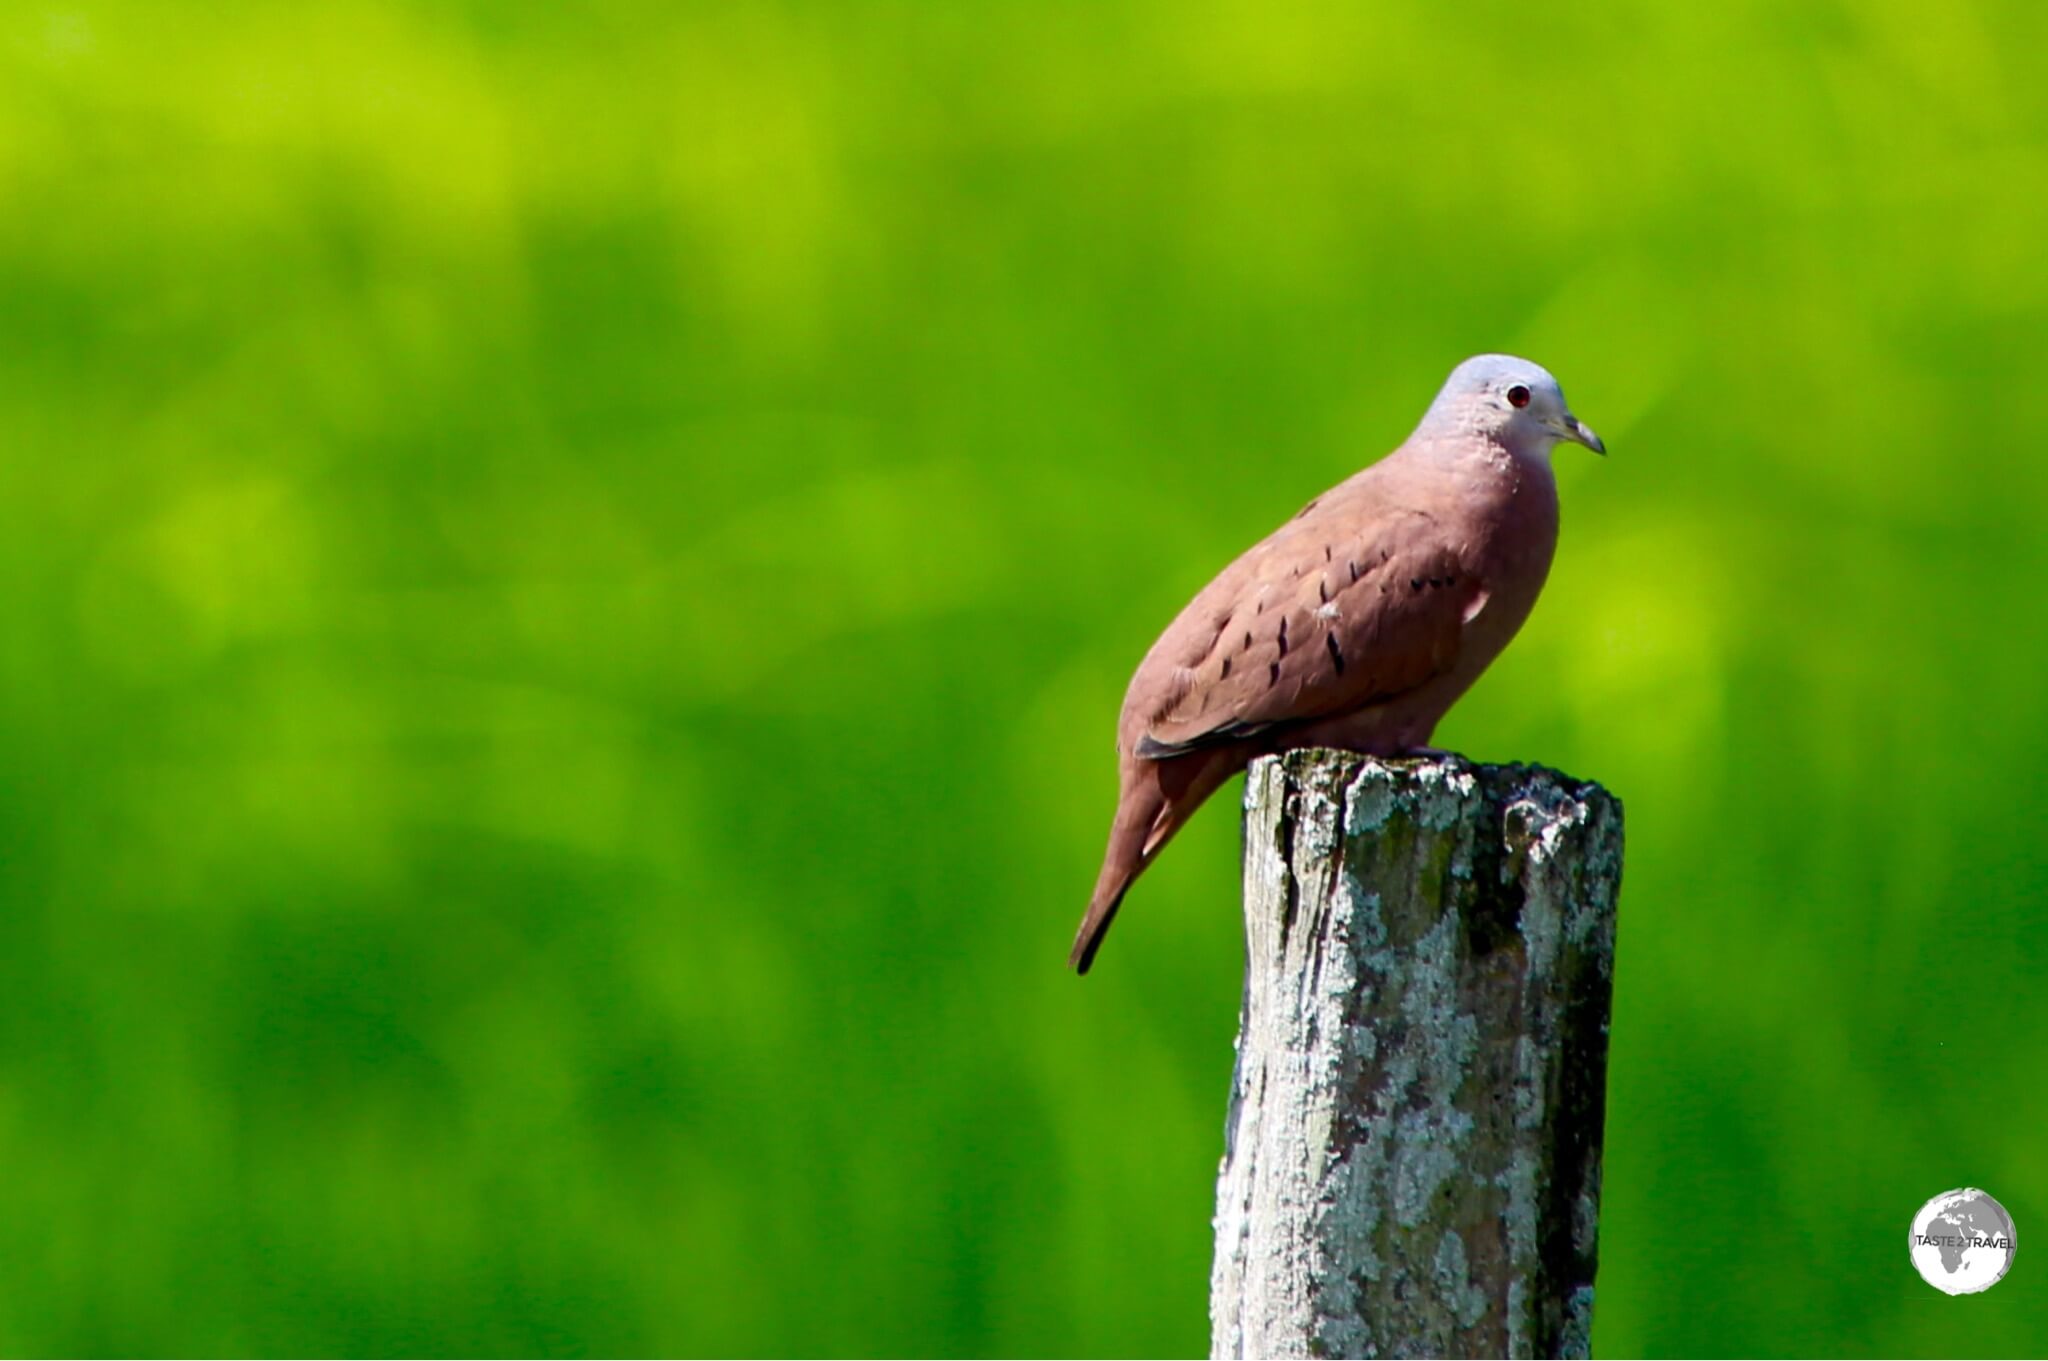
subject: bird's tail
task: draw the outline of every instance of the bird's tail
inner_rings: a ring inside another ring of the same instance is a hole
[[[1120,799],[1099,878],[1070,953],[1069,964],[1079,973],[1086,974],[1128,888],[1215,789],[1245,764],[1246,755],[1240,746],[1162,761],[1127,759],[1120,782]]]
[[[1169,803],[1154,781],[1146,781],[1146,787],[1129,791],[1113,822],[1102,869],[1068,959],[1078,974],[1086,974],[1130,884],[1138,877],[1159,845],[1151,837]]]

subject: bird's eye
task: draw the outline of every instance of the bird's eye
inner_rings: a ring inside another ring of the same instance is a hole
[[[1517,409],[1527,408],[1531,399],[1531,391],[1526,385],[1517,384],[1508,388],[1506,392],[1507,399],[1511,406]]]

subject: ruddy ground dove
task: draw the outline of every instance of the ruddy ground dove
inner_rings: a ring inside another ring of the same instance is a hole
[[[1517,633],[1546,578],[1557,536],[1559,510],[1549,455],[1560,440],[1605,453],[1601,440],[1569,411],[1556,379],[1535,363],[1505,355],[1482,355],[1456,367],[1412,435],[1392,453],[1310,502],[1287,523],[1230,564],[1181,611],[1142,660],[1127,691],[1118,727],[1120,793],[1104,863],[1069,960],[1085,974],[1127,890],[1210,793],[1257,755],[1322,745],[1382,756],[1426,751],[1437,722]]]

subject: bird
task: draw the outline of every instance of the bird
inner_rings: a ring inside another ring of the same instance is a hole
[[[1210,794],[1257,756],[1305,747],[1332,747],[1377,756],[1438,755],[1428,744],[1439,721],[1513,638],[1530,613],[1549,571],[1558,535],[1558,499],[1550,455],[1562,441],[1605,455],[1604,442],[1570,411],[1558,381],[1539,364],[1506,354],[1483,354],[1458,363],[1410,436],[1395,450],[1309,502],[1286,523],[1234,560],[1183,608],[1148,651],[1130,681],[1117,727],[1119,794],[1102,868],[1072,946],[1069,966],[1086,975],[1128,889]]]

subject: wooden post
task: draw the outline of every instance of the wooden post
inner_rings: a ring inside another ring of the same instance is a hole
[[[1254,762],[1246,786],[1245,892],[1248,964],[1225,1154],[1219,1177],[1212,1293],[1212,1357],[1584,1356],[1589,1355],[1616,906],[1622,859],[1622,807],[1606,790],[1536,766],[1479,766],[1454,757],[1395,762],[1312,749]]]

